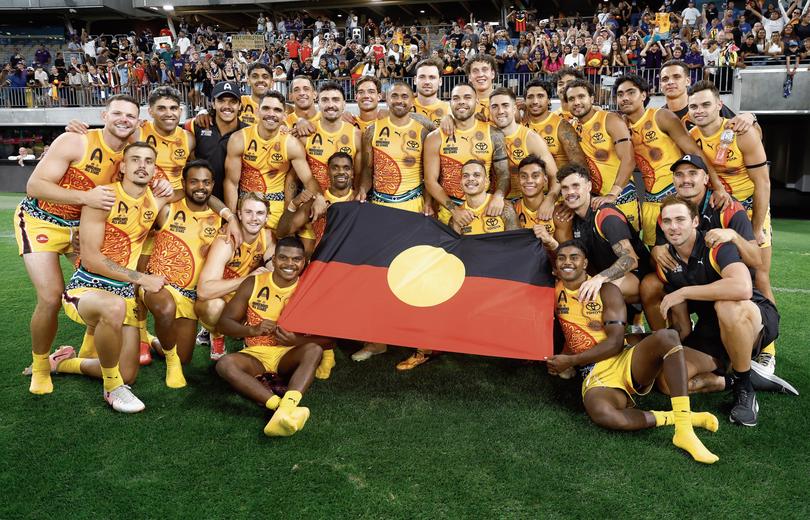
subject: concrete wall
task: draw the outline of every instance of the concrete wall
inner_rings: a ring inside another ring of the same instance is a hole
[[[9,192],[24,193],[26,189],[26,184],[37,163],[33,161],[27,161],[24,166],[20,166],[14,161],[5,160],[0,160],[0,192]]]
[[[787,98],[783,98],[783,85],[786,78],[786,69],[781,67],[751,67],[736,71],[733,91],[734,105],[738,107],[740,111],[755,112],[759,114],[810,114],[810,66],[801,66],[794,75],[792,95]]]

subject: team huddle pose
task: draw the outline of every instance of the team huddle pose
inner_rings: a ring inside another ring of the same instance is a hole
[[[528,83],[520,99],[511,88],[494,88],[496,63],[484,54],[468,61],[468,82],[453,87],[449,103],[440,100],[442,63],[430,59],[417,64],[414,86],[393,81],[384,97],[379,79],[362,76],[355,84],[359,114],[347,114],[342,86],[298,76],[292,82],[289,102],[270,88],[271,70],[256,62],[249,69],[250,96],[241,96],[235,83],[222,82],[213,89],[213,111],[180,125],[180,95],[169,87],[156,88],[149,97],[150,122],[140,121],[136,100],[121,94],[108,99],[101,130],[73,121],[34,171],[14,218],[19,250],[38,296],[31,322],[32,356],[30,392],[43,395],[53,391],[51,373],[78,374],[102,379],[104,400],[116,411],[134,413],[146,408],[132,391],[139,367],[156,355],[165,359],[167,388],[186,387],[183,365],[190,363],[199,327],[208,333],[217,373],[239,393],[273,412],[264,430],[268,436],[289,436],[303,428],[311,413],[299,403],[315,378],[327,379],[335,365],[334,339],[287,331],[277,322],[324,230],[327,206],[348,201],[369,202],[438,219],[463,236],[528,228],[541,241],[554,266],[559,348],[547,361],[548,373],[566,379],[581,374],[583,406],[596,425],[626,431],[673,424],[673,443],[704,464],[719,460],[696,436],[694,426],[715,432],[720,422],[709,412],[691,412],[689,393],[733,390],[730,421],[750,427],[758,424],[757,390],[798,394],[791,385],[774,374],[779,317],[770,285],[771,243],[768,165],[755,116],[728,111],[711,81],[689,85],[688,67],[682,61],[665,62],[660,76],[667,107],[649,109],[650,86],[635,74],[618,77],[614,89],[620,112],[605,111],[594,104],[594,87],[574,68],[559,71],[556,85],[538,80]],[[60,305],[71,319],[87,327],[82,346],[52,349]],[[671,411],[636,410],[634,399],[655,387],[671,396]],[[410,371],[440,354],[418,348],[395,368]],[[351,357],[360,362],[387,351],[385,344],[367,343]],[[59,254],[67,256],[77,269],[66,285],[59,266]],[[244,339],[244,349],[226,354],[223,336]],[[146,312],[154,316],[156,339],[146,334]],[[555,90],[562,106],[550,111]],[[642,316],[652,331],[643,333]]]

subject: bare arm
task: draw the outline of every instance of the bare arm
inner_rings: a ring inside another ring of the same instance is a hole
[[[597,275],[603,277],[608,281],[616,280],[622,277],[634,269],[638,267],[638,258],[629,241],[630,240],[624,239],[613,245],[612,249],[618,258],[613,264]]]
[[[373,123],[365,130],[362,141],[362,152],[363,163],[362,178],[359,191],[365,193],[372,189],[373,181],[373,155],[372,142],[376,124]]]
[[[754,184],[753,207],[752,223],[755,237],[758,243],[762,244],[764,240],[763,231],[764,223],[768,210],[770,198],[770,189],[769,168],[763,144],[758,137],[749,132],[737,136],[737,144],[743,156],[749,176]]]
[[[438,205],[452,211],[455,206],[444,191],[439,182],[440,172],[440,158],[439,154],[441,145],[441,138],[440,131],[437,129],[428,134],[424,142],[423,157],[423,166],[426,191],[429,193],[433,200],[437,201]]]
[[[228,279],[223,278],[226,265],[233,255],[234,249],[228,241],[222,237],[218,237],[211,245],[198,281],[197,292],[199,300],[207,300],[215,298],[220,298],[236,290],[239,286],[247,277],[243,277]]]
[[[58,184],[72,163],[81,160],[87,147],[87,138],[83,135],[71,133],[64,133],[53,142],[47,154],[37,165],[27,183],[26,189],[27,195],[34,198],[56,203],[89,205],[95,208],[109,210],[115,199],[114,191],[111,187],[100,186],[88,191],[75,190],[62,187]]]
[[[721,273],[722,279],[705,285],[686,286],[666,295],[661,303],[661,309],[662,315],[666,315],[670,309],[681,303],[688,300],[713,302],[722,300],[735,301],[742,301],[750,299],[752,295],[752,280],[747,267],[741,262],[735,262],[726,266]]]
[[[504,222],[506,232],[507,231],[521,229],[520,223],[519,223],[517,215],[511,202],[507,202],[504,206],[502,215],[501,216]]]
[[[492,162],[492,167],[495,172],[496,178],[496,186],[495,195],[502,197],[510,191],[510,176],[505,143],[503,134],[499,131],[491,128],[491,137],[493,145]]]
[[[435,124],[430,120],[422,114],[411,112],[409,114],[411,119],[418,121],[421,124],[429,131],[433,131],[437,128]]]
[[[238,188],[241,176],[241,166],[244,143],[244,133],[240,131],[235,133],[229,138],[227,146],[227,155],[224,166],[225,168],[225,177],[223,187],[225,203],[231,211],[236,211],[238,196]]]
[[[557,137],[563,148],[568,159],[569,163],[573,163],[583,165],[587,165],[586,157],[581,147],[579,136],[571,125],[566,121],[561,121],[558,127],[557,133]]]
[[[614,113],[610,113],[606,120],[606,128],[610,136],[614,143],[615,151],[621,162],[619,168],[616,179],[613,186],[610,191],[618,196],[627,184],[636,166],[632,144],[629,130],[621,117]]]
[[[248,277],[239,286],[233,298],[226,304],[216,325],[218,330],[224,334],[231,337],[253,337],[266,334],[270,331],[261,330],[259,326],[249,326],[244,323],[251,293],[252,293],[255,281],[255,277]]]

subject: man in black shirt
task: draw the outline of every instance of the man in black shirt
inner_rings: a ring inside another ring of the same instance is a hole
[[[224,196],[223,187],[225,175],[224,164],[227,153],[228,140],[233,133],[247,126],[238,120],[238,115],[241,108],[239,85],[235,82],[220,82],[215,85],[212,94],[213,99],[214,123],[204,128],[193,120],[189,120],[186,124],[186,129],[193,133],[196,141],[195,158],[207,160],[213,169],[214,177],[214,184],[213,195],[223,201]]]
[[[704,233],[706,239],[716,244],[731,243],[736,246],[744,263],[751,269],[757,269],[762,265],[758,246],[754,237],[752,225],[742,205],[734,199],[722,210],[711,205],[712,192],[708,189],[709,179],[705,163],[700,157],[688,154],[672,164],[673,182],[677,196],[697,205],[699,213],[699,230]],[[666,327],[665,317],[660,314],[659,306],[664,294],[663,282],[652,272],[644,277],[641,286],[641,297],[647,320],[653,330],[658,330]],[[661,224],[661,220],[659,216],[656,232],[656,244],[651,251],[651,255],[657,266],[666,271],[675,269],[679,264],[671,254]]]
[[[593,276],[581,285],[579,292],[580,300],[590,300],[597,296],[604,282],[612,282],[619,287],[627,303],[635,303],[639,301],[639,286],[649,262],[649,254],[640,239],[623,214],[614,204],[606,203],[595,209],[591,207],[592,193],[592,185],[588,168],[578,164],[570,163],[559,170],[557,174],[564,203],[575,214],[570,224],[555,219],[555,238],[561,243],[572,238],[581,240],[588,249],[589,273]]]
[[[732,422],[747,426],[756,426],[759,406],[752,381],[751,358],[778,336],[779,315],[774,305],[753,287],[753,281],[748,268],[742,261],[736,247],[730,243],[715,244],[711,241],[706,242],[704,233],[698,230],[700,217],[697,205],[676,196],[671,196],[663,201],[661,211],[661,224],[669,246],[670,253],[678,263],[676,268],[668,271],[658,268],[658,274],[665,285],[666,295],[661,303],[661,313],[667,316],[673,328],[679,333],[684,345],[690,347],[686,352],[690,392],[720,390],[731,387],[734,392],[734,405],[729,416]],[[729,361],[732,371],[728,377],[718,376],[714,372],[725,368]],[[698,320],[693,330],[690,313],[696,313]]]

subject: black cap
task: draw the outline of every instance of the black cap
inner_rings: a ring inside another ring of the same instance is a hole
[[[224,95],[230,95],[240,100],[240,91],[238,83],[231,81],[223,81],[216,84],[213,89],[212,96],[215,99],[220,97]]]
[[[670,169],[674,172],[680,164],[690,164],[707,172],[707,168],[703,160],[700,156],[694,155],[686,154],[674,163],[672,165]]]

